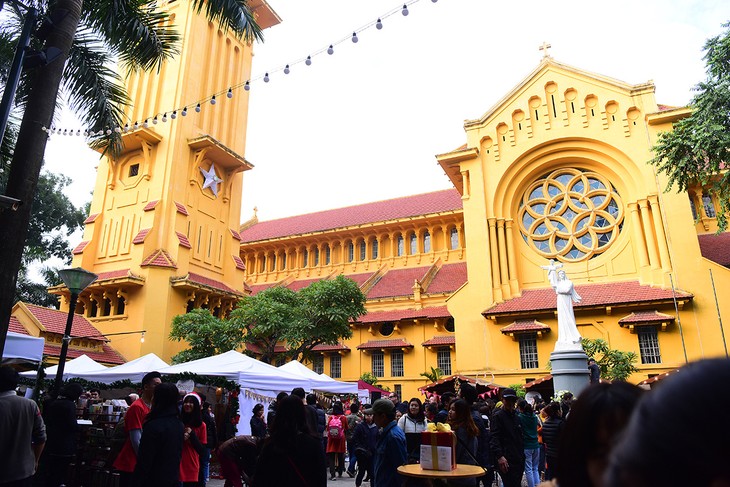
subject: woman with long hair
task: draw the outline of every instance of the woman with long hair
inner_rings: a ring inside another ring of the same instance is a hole
[[[183,399],[181,418],[184,425],[184,440],[182,454],[182,458],[180,464],[180,480],[184,487],[196,487],[198,482],[200,463],[200,456],[205,453],[205,445],[207,441],[207,431],[206,426],[202,419],[201,404],[200,396],[193,392],[185,395]]]
[[[545,472],[545,481],[552,480],[555,476],[559,454],[559,443],[564,427],[564,423],[561,417],[562,413],[560,403],[556,402],[552,402],[543,409],[543,413],[547,418],[543,423],[542,431],[543,443],[545,447],[547,466]]]
[[[178,487],[183,444],[184,426],[179,418],[177,404],[179,393],[174,383],[161,383],[155,387],[151,409],[144,421],[134,474],[135,484],[142,487]]]
[[[267,434],[267,426],[264,420],[264,408],[263,404],[259,403],[254,406],[252,411],[253,415],[250,421],[251,433],[252,436],[260,438],[265,438]]]
[[[414,397],[410,399],[407,413],[402,416],[398,420],[398,426],[405,434],[409,463],[417,463],[420,457],[420,441],[421,443],[420,433],[427,430],[428,421],[425,416],[425,408],[419,398]]]
[[[324,487],[327,483],[327,474],[325,458],[320,441],[309,434],[309,430],[306,423],[304,405],[300,398],[293,396],[288,396],[278,402],[275,422],[271,430],[271,434],[265,441],[257,462],[256,469],[252,483],[252,487],[285,486],[314,487]]]
[[[326,453],[329,465],[331,480],[335,480],[335,472],[341,477],[344,470],[344,462],[346,446],[346,432],[348,428],[348,422],[346,417],[343,413],[342,403],[336,401],[332,406],[332,413],[327,419],[327,425],[326,429],[327,437],[327,442]]]
[[[464,399],[459,399],[451,402],[448,417],[448,421],[457,438],[456,451],[456,464],[478,465],[475,458],[477,450],[479,431],[471,416],[471,409],[468,403]],[[472,486],[476,486],[476,479],[461,479],[457,480],[450,480],[447,485]]]

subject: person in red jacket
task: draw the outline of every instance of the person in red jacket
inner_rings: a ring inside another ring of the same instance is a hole
[[[200,396],[193,392],[185,395],[183,399],[181,418],[185,427],[182,455],[180,466],[180,481],[184,487],[197,487],[199,479],[200,460],[200,456],[205,454],[207,439],[207,431],[206,424],[202,421],[201,404]]]
[[[329,466],[331,480],[335,480],[335,471],[341,478],[344,471],[344,459],[346,448],[346,432],[348,428],[348,422],[346,417],[343,413],[342,403],[336,401],[332,407],[332,414],[327,419],[326,435],[327,437],[327,446],[326,450]]]

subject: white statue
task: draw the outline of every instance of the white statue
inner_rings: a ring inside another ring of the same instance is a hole
[[[555,346],[555,351],[570,350],[582,350],[581,340],[582,338],[577,329],[573,308],[573,301],[580,303],[582,299],[575,290],[572,282],[567,277],[564,270],[556,271],[563,266],[551,259],[549,266],[541,266],[541,268],[548,270],[548,278],[550,283],[557,295],[558,335],[558,339]]]

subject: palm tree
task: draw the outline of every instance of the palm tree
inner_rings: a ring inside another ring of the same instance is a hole
[[[43,161],[47,137],[42,127],[51,125],[58,100],[59,87],[63,86],[68,104],[96,131],[120,124],[124,107],[129,102],[121,79],[109,66],[114,59],[129,70],[153,69],[178,52],[179,35],[170,24],[169,14],[153,0],[25,0],[23,6],[37,8],[41,18],[53,19],[55,24],[45,39],[45,46],[53,46],[61,51],[60,56],[48,64],[24,73],[16,104],[24,111],[10,165],[5,194],[23,202],[18,211],[0,211],[0,227],[4,235],[0,243],[0,353],[4,347],[23,250],[31,215],[31,205],[36,189]],[[207,18],[248,41],[261,40],[262,36],[247,0],[188,0],[197,13],[204,12]],[[7,53],[8,34],[18,25],[8,21],[1,25],[0,56]],[[120,147],[119,135],[112,132],[103,143],[113,152]],[[22,16],[18,1],[8,0],[7,6],[17,19]]]

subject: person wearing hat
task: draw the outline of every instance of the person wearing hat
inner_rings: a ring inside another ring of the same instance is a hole
[[[184,425],[184,438],[180,468],[180,481],[184,487],[197,487],[199,478],[200,460],[200,456],[205,453],[207,440],[207,431],[206,424],[202,421],[201,400],[197,393],[192,392],[184,395],[182,406],[181,419]]]
[[[523,443],[523,439],[520,422],[515,409],[517,398],[515,390],[511,388],[506,388],[501,391],[503,407],[495,411],[492,418],[490,448],[496,462],[495,466],[502,480],[505,487],[520,487],[523,474],[525,461]]]
[[[378,438],[373,463],[373,485],[380,487],[400,485],[402,480],[397,472],[398,467],[407,463],[407,455],[405,434],[397,425],[395,418],[395,404],[389,399],[377,399],[370,408],[363,411],[365,415],[373,415],[373,422],[382,430]]]

